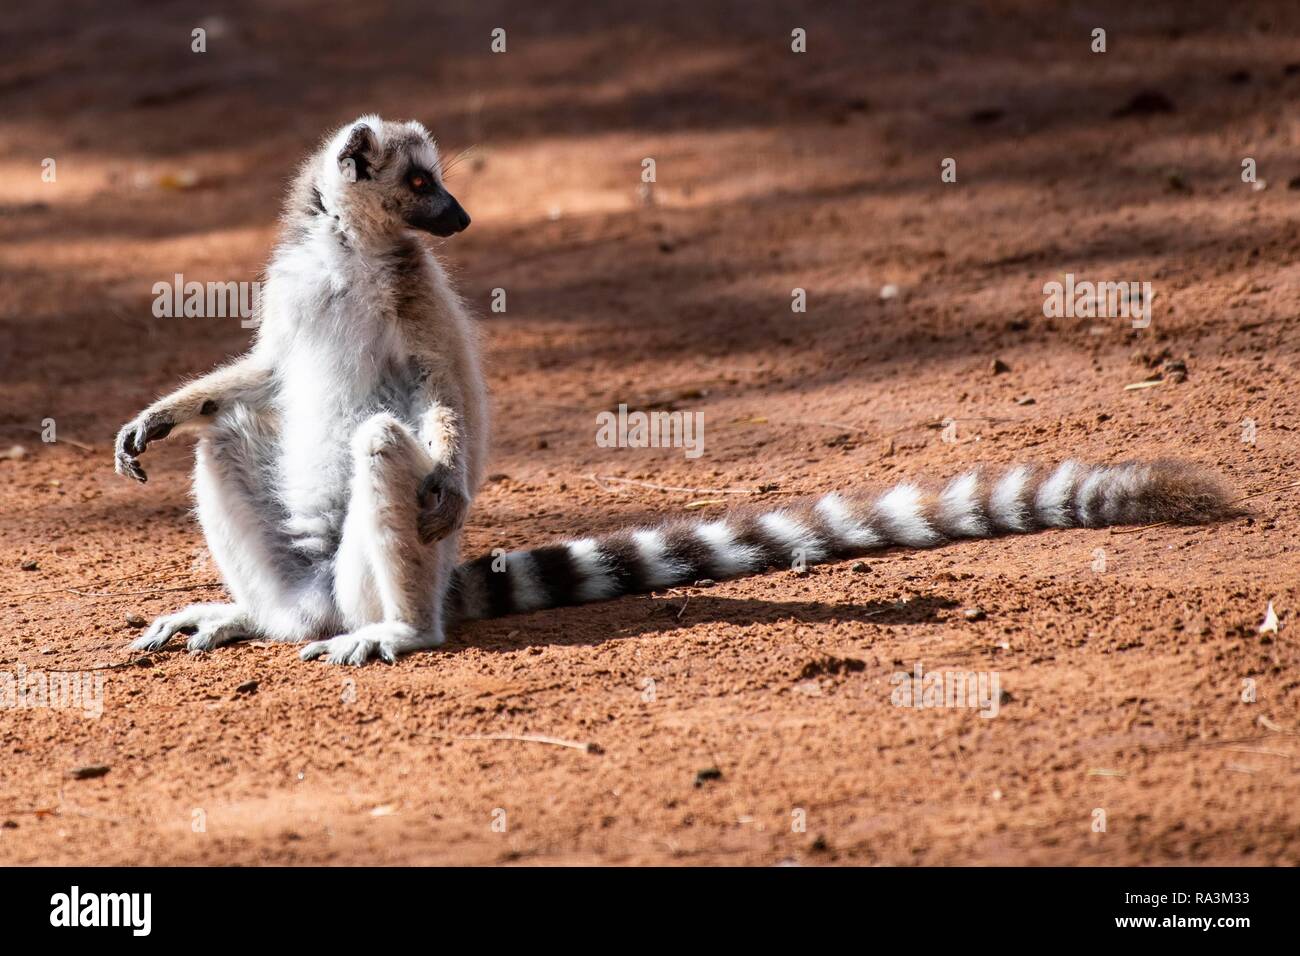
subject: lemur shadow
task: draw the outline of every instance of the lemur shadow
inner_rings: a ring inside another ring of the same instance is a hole
[[[759,599],[725,597],[696,591],[689,594],[629,596],[604,603],[556,609],[463,624],[450,633],[441,653],[466,651],[509,652],[533,646],[589,646],[649,634],[664,635],[705,623],[719,622],[743,626],[780,623],[813,624],[855,622],[891,626],[910,626],[940,623],[959,602],[945,597],[920,597],[909,600],[832,603],[821,601],[770,601]]]
[[[727,623],[741,626],[782,623],[813,624],[855,622],[889,626],[910,626],[942,623],[946,613],[961,604],[947,597],[923,597],[907,600],[836,604],[823,601],[772,601],[724,597],[696,592],[686,595],[632,595],[602,603],[561,608],[462,624],[449,632],[445,644],[430,653],[437,654],[476,650],[492,653],[515,652],[525,648],[551,646],[595,646],[611,641],[649,634],[666,635],[704,623]],[[153,656],[188,653],[184,639],[198,630],[187,626],[169,645],[146,652]],[[237,647],[251,638],[239,638],[228,646]]]

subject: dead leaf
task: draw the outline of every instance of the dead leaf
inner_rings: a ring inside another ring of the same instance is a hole
[[[1270,600],[1267,607],[1265,619],[1258,629],[1259,634],[1267,634],[1265,633],[1277,634],[1279,629],[1279,622],[1272,602]]]
[[[719,499],[706,499],[689,502],[684,506],[685,510],[696,510],[710,506],[726,504],[725,500]]]

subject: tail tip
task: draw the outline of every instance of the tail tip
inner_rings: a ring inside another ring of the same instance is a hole
[[[1204,466],[1173,460],[1159,460],[1152,463],[1150,480],[1147,487],[1148,501],[1153,519],[1178,524],[1207,524],[1244,514],[1246,510],[1238,505],[1226,483],[1212,470]]]

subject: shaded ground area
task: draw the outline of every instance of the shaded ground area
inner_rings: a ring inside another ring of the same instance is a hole
[[[1102,864],[1299,862],[1300,655],[1290,630],[1299,595],[1296,480],[1299,203],[1300,10],[1289,4],[916,4],[798,13],[768,2],[528,5],[488,3],[232,4],[219,16],[177,3],[24,5],[7,12],[0,70],[0,450],[20,444],[0,465],[0,672],[104,671],[102,717],[49,708],[0,710],[0,860],[6,863],[383,862]],[[290,648],[253,644],[198,657],[166,651],[134,665],[129,621],[221,594],[189,512],[186,442],[159,445],[144,489],[112,474],[111,435],[154,395],[246,347],[238,320],[154,318],[154,282],[256,279],[273,241],[279,196],[296,163],[325,131],[367,111],[426,121],[450,153],[473,147],[449,178],[475,225],[441,250],[483,320],[497,420],[493,471],[467,532],[473,553],[670,514],[722,512],[711,489],[773,487],[768,496],[955,473],[975,462],[1177,456],[1215,465],[1249,501],[1252,516],[1212,528],[1058,532],[908,553],[469,626],[439,652],[354,671],[302,664]],[[706,454],[596,447],[596,413],[619,403],[704,412]],[[1153,321],[1044,317],[1042,285],[1063,277],[1153,283]],[[917,668],[998,675],[999,714],[893,706],[894,674]],[[1186,363],[1187,379],[1133,390],[1168,358]],[[704,490],[674,493],[589,479],[594,474]],[[539,736],[598,745],[594,752],[494,735]],[[1278,635],[1257,632],[1270,600],[1282,620]],[[658,172],[650,197],[638,189],[645,157]],[[1263,189],[1242,181],[1242,159],[1254,159]],[[492,28],[507,30],[507,53],[488,52]],[[794,27],[807,29],[808,53],[789,51]],[[1107,29],[1107,53],[1089,52],[1094,27]],[[194,27],[208,30],[208,52],[190,52]],[[956,159],[957,183],[940,181],[943,159]],[[806,289],[807,312],[791,312],[792,289]],[[507,312],[488,311],[496,288],[507,290]]]

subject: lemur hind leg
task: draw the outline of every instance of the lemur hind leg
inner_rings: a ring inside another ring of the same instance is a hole
[[[257,464],[268,460],[269,431],[257,412],[234,406],[206,427],[196,449],[194,488],[198,517],[205,535],[208,551],[234,601],[228,604],[201,603],[158,618],[131,647],[156,651],[179,634],[188,634],[187,648],[192,651],[209,650],[236,640],[254,637],[299,641],[327,630],[333,615],[328,589],[314,583],[311,565],[289,547],[289,537],[280,527],[279,510],[266,477]]]
[[[390,414],[376,414],[359,425],[352,439],[353,472],[347,516],[335,565],[335,599],[348,633],[307,645],[300,654],[306,660],[323,657],[331,663],[361,665],[374,656],[391,662],[406,652],[439,646],[444,640],[442,607],[444,592],[457,559],[459,530],[464,508],[439,524],[438,517],[444,513],[437,483],[438,468],[430,454],[410,430]]]

